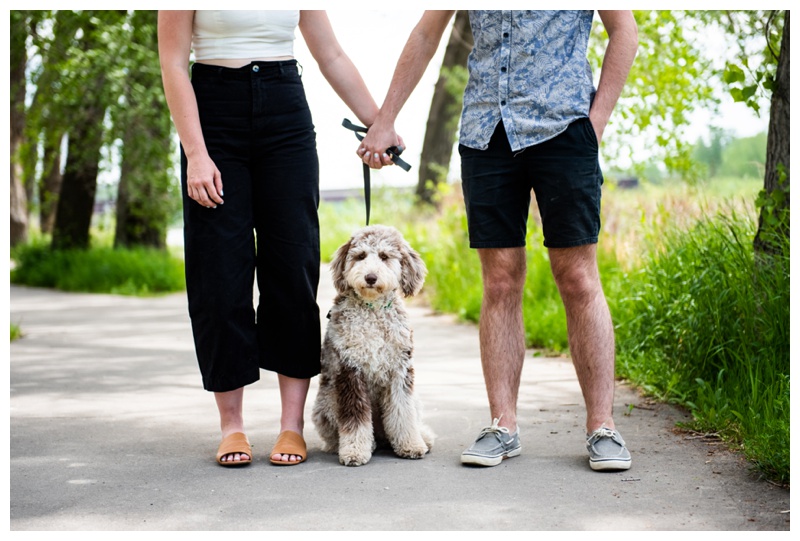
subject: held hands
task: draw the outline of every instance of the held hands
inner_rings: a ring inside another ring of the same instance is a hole
[[[364,138],[361,142],[356,153],[363,162],[373,169],[380,169],[384,166],[394,165],[386,150],[391,147],[397,147],[404,148],[405,146],[401,137],[397,135],[392,125],[385,126],[381,123],[377,122],[372,125]]]
[[[224,202],[222,198],[223,190],[221,174],[214,163],[208,155],[188,158],[187,175],[187,190],[189,197],[201,205],[207,208],[216,208],[218,204],[223,204]]]

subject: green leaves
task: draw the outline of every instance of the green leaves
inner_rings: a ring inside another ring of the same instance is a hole
[[[743,70],[737,64],[727,63],[725,71],[723,75],[723,81],[728,84],[736,83],[745,81],[745,74]]]
[[[783,21],[780,11],[697,11],[655,10],[651,11],[634,11],[639,33],[639,50],[614,113],[601,150],[604,159],[612,168],[627,169],[626,161],[641,173],[647,164],[657,161],[664,163],[669,172],[688,181],[699,178],[703,171],[692,158],[686,133],[696,111],[716,111],[725,93],[760,114],[772,92]],[[600,23],[593,27],[588,53],[595,75],[599,74],[608,37]],[[708,44],[721,42],[721,46],[712,48]]]
[[[613,167],[624,169],[626,161],[643,166],[656,160],[664,163],[670,172],[689,180],[697,178],[701,170],[691,158],[691,152],[684,134],[695,110],[716,108],[719,100],[712,83],[717,75],[698,38],[704,25],[681,11],[634,11],[639,33],[639,49],[608,130],[602,149],[604,160]],[[607,36],[601,24],[595,24],[590,41],[589,56],[596,75],[600,73],[600,69],[607,42]]]

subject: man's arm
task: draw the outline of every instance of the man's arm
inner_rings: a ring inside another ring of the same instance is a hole
[[[412,32],[404,48],[396,67],[390,87],[380,111],[361,144],[357,153],[370,167],[381,168],[381,158],[388,147],[400,145],[400,141],[395,131],[394,125],[397,115],[420,80],[437,49],[443,33],[454,13],[454,10],[427,10]]]
[[[590,110],[589,116],[597,135],[598,144],[601,142],[604,130],[621,93],[638,48],[638,29],[631,11],[598,11],[599,16],[609,36],[609,41],[605,52],[599,81],[596,94]]]

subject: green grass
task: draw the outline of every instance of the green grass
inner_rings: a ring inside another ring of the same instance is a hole
[[[789,482],[789,258],[787,245],[785,254],[757,262],[752,247],[756,219],[731,212],[704,218],[688,231],[670,230],[664,232],[664,248],[653,251],[641,269],[628,275],[628,295],[617,303],[618,373],[659,398],[687,406],[693,415],[692,429],[714,433],[742,449],[771,478],[781,482]]]
[[[54,288],[66,291],[131,295],[150,295],[185,290],[183,261],[164,251],[149,249],[115,249],[103,246],[82,250],[66,250],[52,251],[45,240],[41,240],[13,248],[11,255],[15,265],[11,273],[11,283],[36,287]]]
[[[19,326],[12,323],[11,325],[10,323],[10,341],[13,341],[17,339],[22,337],[22,333],[20,328]]]

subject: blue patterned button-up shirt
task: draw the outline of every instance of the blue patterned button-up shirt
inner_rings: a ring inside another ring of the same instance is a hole
[[[591,70],[586,55],[594,11],[470,10],[469,15],[475,45],[468,58],[469,78],[464,95],[459,143],[468,147],[485,150],[498,123],[502,120],[512,149],[517,151],[550,139],[563,132],[572,121],[587,116],[595,90]]]

